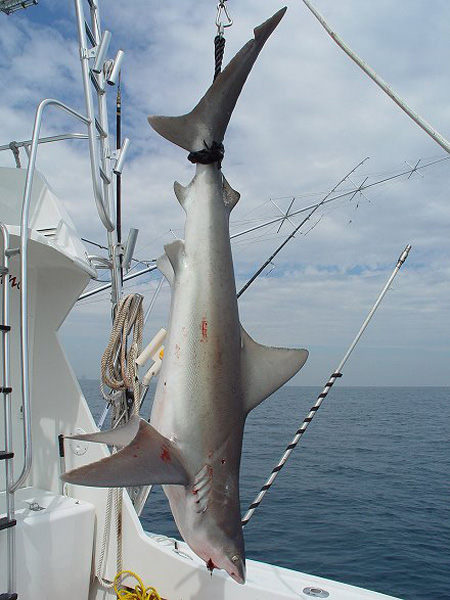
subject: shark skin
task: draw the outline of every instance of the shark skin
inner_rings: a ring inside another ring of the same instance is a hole
[[[118,433],[116,445],[122,449],[109,457],[65,474],[62,479],[75,484],[105,486],[162,483],[178,528],[183,538],[196,554],[204,560],[209,570],[223,569],[238,583],[245,584],[245,553],[241,522],[239,494],[239,472],[245,419],[249,412],[288,380],[302,367],[308,356],[308,351],[267,347],[256,343],[240,326],[229,234],[229,216],[239,197],[224,178],[217,162],[197,165],[194,178],[186,188],[175,182],[175,194],[186,213],[185,238],[165,246],[165,253],[158,261],[158,267],[171,284],[172,298],[165,352],[149,423],[134,417]],[[244,83],[262,47],[285,13],[283,9],[255,30],[255,39],[248,42],[230,63],[190,114],[179,117],[149,117],[150,124],[165,138],[191,152],[222,142],[231,114]],[[114,444],[114,431],[83,436],[87,440]]]

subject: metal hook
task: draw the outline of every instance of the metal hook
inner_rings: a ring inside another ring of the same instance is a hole
[[[225,2],[227,0],[220,0],[217,7],[217,14],[215,23],[217,27],[219,36],[223,36],[224,29],[231,26],[233,22],[229,14]],[[222,17],[224,13],[226,19],[226,23],[222,22]]]

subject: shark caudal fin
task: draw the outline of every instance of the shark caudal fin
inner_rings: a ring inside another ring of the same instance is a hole
[[[263,46],[282,18],[287,10],[286,6],[254,30],[254,39],[249,41],[235,56],[215,81],[191,113],[178,117],[150,116],[148,120],[153,129],[168,140],[190,152],[195,152],[205,149],[205,145],[209,147],[215,142],[219,144],[223,141],[224,135],[234,108],[243,86]]]
[[[245,411],[248,413],[295,375],[304,365],[308,357],[308,351],[304,349],[290,349],[270,347],[259,344],[250,337],[241,326],[241,366],[243,375]]]
[[[116,487],[135,486],[153,484],[174,484],[187,485],[189,478],[184,467],[180,451],[171,441],[163,436],[153,427],[142,419],[138,423],[138,430],[133,440],[120,451],[108,457],[65,473],[60,477],[63,481],[73,484],[97,487]],[[113,432],[108,432],[108,438],[106,443],[110,443]],[[99,435],[91,441],[102,441]],[[86,436],[82,439],[89,440]],[[123,435],[118,436],[123,439]]]

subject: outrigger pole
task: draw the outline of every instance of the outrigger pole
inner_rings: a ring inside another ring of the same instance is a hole
[[[369,313],[355,338],[351,344],[343,358],[336,369],[330,377],[323,390],[318,396],[315,404],[311,407],[310,411],[292,440],[286,448],[279,462],[273,469],[271,474],[250,506],[242,521],[243,528],[247,524],[256,510],[260,505],[264,497],[274,482],[278,474],[284,466],[314,417],[337,378],[342,377],[342,370],[347,361],[362,335],[388,290],[391,284],[407,257],[411,248],[409,243],[399,258],[395,268]]]
[[[315,205],[308,215],[304,218],[298,226],[297,225],[288,237],[284,240],[270,256],[244,285],[237,294],[238,299],[257,278],[270,263],[273,259],[282,249],[295,235],[299,230],[321,206],[325,204],[327,200],[346,179],[350,177],[364,162],[368,160],[368,156],[361,161],[330,190],[322,200],[322,201]]]
[[[409,106],[403,99],[398,96],[380,76],[348,46],[345,43],[332,29],[321,15],[309,0],[303,0],[303,2],[338,46],[367,74],[419,127],[420,127],[437,143],[450,155],[450,142],[445,138],[434,128]]]

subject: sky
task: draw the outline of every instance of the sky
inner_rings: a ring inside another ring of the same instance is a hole
[[[288,11],[262,52],[239,99],[225,139],[224,175],[242,197],[232,214],[231,230],[234,234],[279,215],[277,205],[285,212],[294,197],[293,211],[318,202],[360,162],[369,157],[337,190],[344,193],[371,183],[364,193],[349,194],[319,209],[238,302],[242,326],[258,341],[269,345],[308,348],[311,357],[291,384],[321,386],[337,367],[408,243],[412,245],[410,255],[344,370],[340,385],[445,386],[449,384],[450,294],[450,204],[449,200],[450,166],[446,153],[400,110],[332,41],[301,0],[288,0]],[[204,0],[193,3],[148,0],[104,1],[101,26],[113,32],[110,56],[123,47],[125,54],[122,77],[124,132],[132,141],[123,177],[124,233],[132,226],[140,229],[135,256],[143,261],[158,258],[164,244],[183,235],[184,214],[173,194],[174,179],[186,185],[195,173],[184,152],[158,136],[147,124],[148,114],[180,115],[190,111],[208,88],[213,76],[216,3]],[[445,137],[450,129],[450,80],[447,70],[450,47],[450,6],[447,0],[316,0],[315,5],[335,30],[409,104]],[[55,97],[83,111],[82,87],[72,1],[40,0],[38,5],[9,16],[0,13],[1,144],[30,138],[36,105],[44,97]],[[66,206],[81,236],[104,245],[105,233],[97,219],[88,175],[87,148],[83,141],[42,146],[37,164]],[[110,332],[108,292],[78,303],[62,328],[61,337],[78,376],[99,377],[101,356]],[[238,290],[293,229],[286,221],[237,238],[232,244]],[[252,35],[252,29],[283,6],[277,0],[226,2],[234,24],[226,30],[225,64]],[[165,284],[144,333],[146,341],[166,323],[171,290]],[[125,291],[143,293],[147,307],[161,275],[154,273],[128,284]],[[50,112],[42,134],[80,131],[64,116]],[[0,166],[15,166],[11,153],[0,153]],[[407,173],[419,161],[420,172]],[[291,220],[300,224],[301,215]]]

